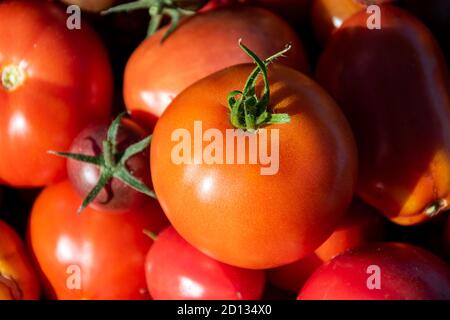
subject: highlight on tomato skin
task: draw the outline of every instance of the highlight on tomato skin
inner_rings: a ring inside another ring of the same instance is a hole
[[[293,45],[288,57],[279,61],[303,72],[308,72],[308,64],[301,41],[292,28],[282,19],[265,9],[235,6],[222,8],[196,15],[180,25],[175,32],[161,44],[161,40],[166,31],[165,27],[152,36],[143,41],[130,57],[125,69],[123,93],[126,106],[134,118],[151,128],[174,98],[182,91],[195,82],[209,75],[226,67],[246,62],[251,62],[250,58],[240,50],[236,43],[240,38],[260,56],[267,57],[289,43]],[[142,72],[142,70],[151,70],[151,72]]]
[[[261,299],[265,283],[265,276],[264,271],[243,269],[224,264],[213,259],[196,249],[184,240],[172,227],[169,227],[156,236],[155,242],[149,250],[146,260],[146,276],[149,292],[153,299],[158,300],[255,300]]]
[[[303,300],[450,300],[450,267],[444,261],[423,249],[407,244],[401,243],[387,242],[371,244],[350,250],[336,257],[321,267],[312,275],[299,293],[298,299]]]
[[[356,197],[347,211],[346,215],[330,237],[318,248],[311,254],[293,263],[273,269],[268,270],[268,280],[272,285],[285,290],[298,293],[306,281],[316,269],[339,254],[349,249],[357,247],[367,243],[384,241],[386,232],[385,228],[386,222],[384,218],[375,210],[358,199]]]
[[[333,35],[320,59],[316,73],[317,80],[335,99],[346,115],[355,134],[359,153],[359,175],[356,194],[399,225],[413,225],[425,222],[447,210],[450,198],[450,102],[448,82],[449,76],[443,54],[429,30],[417,19],[404,10],[388,5],[381,5],[381,30],[367,30],[367,16],[363,11],[349,18]],[[356,64],[355,58],[365,57]]]
[[[4,222],[0,220],[0,300],[36,300],[40,298],[40,287],[38,278],[29,258],[28,254],[22,241],[15,231],[8,225]]]
[[[146,286],[144,265],[146,255],[153,241],[143,233],[143,230],[153,230],[157,233],[169,224],[156,200],[151,199],[139,208],[117,214],[106,211],[97,211],[89,207],[78,216],[77,211],[82,199],[73,188],[68,180],[45,188],[37,198],[31,212],[28,234],[28,242],[44,286],[46,297],[50,299],[73,300],[145,300],[150,299]]]

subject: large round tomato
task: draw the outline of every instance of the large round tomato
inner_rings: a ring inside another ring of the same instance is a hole
[[[146,287],[144,267],[145,257],[153,241],[143,233],[144,229],[159,232],[167,223],[157,201],[151,200],[137,210],[121,213],[97,211],[88,207],[79,216],[76,212],[82,200],[68,181],[47,187],[39,196],[32,209],[29,227],[29,240],[32,251],[43,278],[47,295],[51,298],[64,299],[145,299],[149,297]]]
[[[268,275],[269,282],[275,286],[282,289],[298,293],[305,282],[313,272],[325,262],[330,260],[346,250],[360,246],[366,243],[381,241],[384,239],[385,223],[383,217],[370,207],[359,200],[355,199],[346,214],[345,218],[338,226],[331,236],[312,254],[300,260],[290,264],[269,270]]]
[[[448,265],[430,253],[417,247],[401,243],[383,243],[368,245],[357,249],[351,250],[335,258],[317,270],[306,283],[299,295],[299,299],[306,300],[424,300],[450,299],[450,269]]]
[[[351,201],[356,168],[355,148],[352,134],[345,119],[334,101],[313,81],[293,69],[280,65],[270,67],[269,78],[271,92],[270,109],[276,113],[288,113],[291,118],[290,123],[265,126],[253,133],[247,131],[248,137],[254,141],[259,135],[259,152],[272,146],[270,166],[260,157],[250,164],[250,155],[257,157],[254,148],[258,143],[244,143],[242,148],[234,146],[233,134],[244,135],[243,130],[235,130],[230,122],[227,98],[229,92],[243,87],[253,68],[249,63],[225,69],[202,80],[187,89],[175,99],[157,123],[154,133],[151,148],[151,167],[154,187],[163,209],[177,231],[191,244],[220,261],[245,268],[259,269],[274,267],[295,261],[312,252],[331,234]],[[201,157],[202,150],[206,155],[212,140],[216,141],[218,146],[215,160]],[[193,160],[187,153],[176,151],[181,143],[190,151],[194,146],[197,154]],[[241,156],[248,161],[236,160],[235,150],[241,149]],[[184,160],[175,159],[179,153],[183,153]],[[262,172],[263,168],[271,168],[271,172]]]
[[[126,106],[133,116],[142,120],[148,125],[152,125],[170,103],[174,97],[190,85],[214,72],[239,63],[251,61],[249,57],[236,46],[238,39],[242,38],[249,47],[262,57],[266,58],[287,43],[292,43],[293,47],[288,58],[280,61],[303,72],[308,69],[306,60],[301,43],[294,31],[282,19],[263,9],[247,7],[227,7],[221,9],[210,11],[196,15],[182,24],[178,28],[168,39],[161,43],[161,39],[167,29],[163,29],[143,42],[132,55],[126,67],[124,79],[124,95]]]
[[[83,19],[81,30],[69,30],[65,23],[69,16],[55,4],[45,2],[19,0],[0,2],[0,143],[1,147],[0,162],[0,181],[16,186],[40,186],[55,182],[65,176],[65,160],[48,154],[47,150],[67,150],[73,139],[83,127],[90,122],[107,118],[110,111],[112,91],[112,77],[107,54],[100,41]]]
[[[34,299],[38,299],[40,295],[38,278],[27,256],[25,249],[21,240],[14,230],[5,223],[0,220],[0,300],[17,300],[22,299],[27,300]]]
[[[367,13],[361,12],[348,19],[332,36],[319,62],[317,73],[318,81],[331,93],[345,113],[353,129],[359,147],[360,163],[357,192],[360,197],[395,222],[404,225],[417,224],[430,219],[445,211],[449,207],[450,195],[450,98],[448,81],[449,75],[442,53],[430,32],[421,22],[403,10],[387,5],[381,5],[381,30],[368,30],[367,25]]]

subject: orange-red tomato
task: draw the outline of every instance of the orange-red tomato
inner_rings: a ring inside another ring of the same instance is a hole
[[[211,11],[196,15],[181,25],[162,45],[161,40],[167,29],[161,30],[144,41],[134,52],[127,64],[124,77],[124,97],[127,109],[132,112],[133,117],[141,120],[151,126],[171,102],[179,93],[190,85],[214,72],[236,64],[251,61],[249,57],[236,46],[237,39],[242,38],[249,47],[262,57],[267,57],[288,43],[292,43],[293,47],[287,59],[279,60],[283,63],[302,71],[307,71],[308,67],[301,43],[294,31],[282,19],[263,9],[247,7],[228,7]]]
[[[44,282],[47,295],[51,298],[68,299],[148,299],[144,269],[145,257],[153,241],[143,233],[144,229],[158,232],[166,226],[167,222],[157,202],[152,199],[139,209],[122,213],[113,213],[86,208],[81,215],[77,215],[77,208],[82,200],[69,182],[65,181],[48,187],[39,195],[32,209],[29,226],[29,242]]]
[[[65,177],[65,160],[48,154],[47,150],[67,150],[75,136],[91,121],[106,120],[110,112],[112,93],[112,78],[108,56],[100,41],[83,19],[81,30],[69,30],[66,25],[68,15],[58,5],[47,2],[17,0],[0,2],[0,144],[2,149],[0,159],[0,180],[10,185],[23,187],[48,185]]]
[[[385,4],[381,8],[381,30],[368,30],[367,25],[367,16],[365,12],[358,13],[349,19],[333,35],[319,62],[316,78],[333,96],[346,115],[353,129],[358,145],[360,165],[357,193],[361,198],[398,224],[407,225],[417,224],[436,216],[447,209],[450,198],[450,113],[449,74],[441,51],[428,29],[418,20],[403,10]]]
[[[285,290],[298,293],[305,282],[313,272],[325,262],[330,260],[339,254],[349,249],[360,246],[366,243],[380,241],[384,240],[385,226],[384,219],[376,211],[359,200],[355,199],[348,210],[345,218],[339,225],[330,237],[312,254],[298,261],[288,265],[273,269],[268,271],[268,279],[273,285]]]
[[[227,96],[230,91],[242,88],[254,66],[249,64],[244,64],[225,69],[202,80],[187,89],[175,99],[155,126],[151,148],[151,169],[154,187],[163,209],[177,231],[190,243],[205,253],[222,262],[244,268],[259,269],[274,267],[295,261],[314,251],[332,232],[340,220],[351,201],[355,179],[356,161],[354,140],[347,123],[334,101],[315,82],[293,69],[280,65],[270,67],[269,80],[272,93],[270,107],[276,113],[288,113],[291,117],[291,123],[265,126],[268,136],[279,132],[279,168],[273,175],[261,175],[261,165],[241,164],[225,164],[225,156],[213,163],[191,160],[178,164],[172,160],[173,147],[180,144],[172,141],[173,134],[181,130],[194,139],[186,143],[191,148],[198,136],[198,127],[193,126],[195,121],[201,121],[203,132],[209,129],[225,137],[227,129],[232,131],[227,104]],[[245,159],[249,159],[250,150],[249,144],[245,144]],[[210,144],[204,141],[198,144],[204,148]]]
[[[39,298],[40,294],[38,278],[29,260],[25,249],[21,240],[14,230],[1,220],[0,223],[0,300],[34,300]]]

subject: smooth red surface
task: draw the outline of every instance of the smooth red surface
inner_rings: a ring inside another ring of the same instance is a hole
[[[296,262],[270,270],[268,272],[268,281],[273,285],[282,289],[298,293],[303,285],[313,272],[323,264],[346,250],[357,247],[370,242],[383,241],[385,233],[385,220],[372,208],[357,199],[354,199],[343,220],[329,238],[312,254]]]
[[[29,224],[29,242],[44,283],[47,295],[51,298],[64,299],[107,299],[149,299],[146,287],[144,264],[146,255],[153,241],[143,233],[144,229],[158,231],[162,230],[168,223],[156,201],[151,200],[139,209],[122,213],[99,212],[87,207],[80,216],[76,212],[82,200],[73,189],[69,182],[66,181],[55,185],[47,187],[38,197],[33,207]],[[81,289],[69,289],[67,285],[68,278],[72,275],[67,273],[68,267],[75,265],[81,269]]]
[[[336,100],[346,115],[352,127],[358,144],[360,169],[357,193],[364,201],[376,208],[396,223],[407,225],[420,223],[432,217],[426,210],[432,205],[441,202],[442,209],[433,213],[437,214],[447,208],[450,197],[450,114],[449,75],[442,53],[428,29],[418,20],[403,10],[384,4],[381,8],[382,16],[381,30],[369,30],[366,24],[367,16],[364,12],[356,14],[334,33],[319,62],[316,78]]]
[[[177,231],[191,244],[219,261],[244,268],[261,269],[275,267],[295,261],[313,252],[332,232],[343,216],[351,201],[355,179],[356,161],[354,141],[346,120],[333,100],[313,81],[299,72],[281,65],[274,65],[269,68],[269,81],[272,93],[270,107],[275,113],[288,113],[291,117],[291,123],[265,126],[266,130],[279,129],[279,170],[273,175],[261,175],[261,165],[209,164],[175,164],[171,157],[173,148],[180,142],[171,142],[173,131],[184,128],[194,138],[194,121],[202,121],[203,132],[211,128],[219,130],[225,138],[227,129],[234,129],[230,123],[227,102],[228,93],[243,87],[255,65],[245,64],[225,69],[198,82],[178,96],[159,120],[154,131],[151,147],[151,169],[154,188],[163,209]],[[246,160],[250,152],[247,143]]]
[[[147,256],[146,263],[146,278],[149,291],[153,299],[162,300],[184,300],[188,299],[203,300],[256,300],[261,298],[265,282],[265,275],[263,271],[238,268],[219,262],[200,252],[184,240],[173,228],[169,227],[158,235]]]
[[[350,251],[338,256],[317,270],[306,283],[299,295],[299,299],[304,300],[427,300],[450,299],[450,270],[448,265],[427,251],[411,245],[396,243],[382,243],[378,244],[372,244]],[[372,265],[380,267],[381,283],[381,289],[368,289],[367,280],[373,273],[367,273],[367,268]]]
[[[33,269],[21,239],[12,228],[2,221],[0,221],[0,300],[35,300],[40,298],[39,282],[37,275]]]
[[[0,159],[0,181],[16,187],[42,186],[61,180],[65,175],[65,160],[48,154],[47,150],[67,150],[75,136],[91,121],[106,120],[110,112],[112,95],[112,77],[107,53],[100,41],[84,19],[81,30],[69,30],[66,26],[67,14],[59,6],[46,2],[17,0],[0,2],[0,73],[9,65],[21,66],[25,74],[25,79],[22,85],[11,91],[7,91],[0,82],[0,144],[2,149]]]
[[[161,44],[161,39],[166,29],[161,30],[153,36],[146,39],[135,51],[127,63],[124,78],[124,97],[127,109],[132,112],[133,117],[142,121],[147,125],[151,127],[175,97],[183,90],[195,82],[209,75],[226,67],[252,61],[238,46],[238,41],[241,37],[246,45],[261,57],[266,58],[283,49],[287,43],[292,43],[293,48],[290,52],[288,58],[280,59],[280,62],[304,72],[308,72],[308,66],[301,42],[292,28],[285,22],[274,14],[263,9],[243,6],[223,8],[196,15],[181,25],[165,42]]]

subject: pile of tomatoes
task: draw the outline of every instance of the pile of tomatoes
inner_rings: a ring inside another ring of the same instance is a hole
[[[449,38],[450,32],[450,2],[446,0],[417,1],[413,0],[160,0],[134,2],[107,0],[3,0],[0,9],[0,299],[353,299],[450,299],[450,126]],[[231,147],[232,159],[221,151],[231,133],[249,143]],[[251,152],[252,141],[258,141],[257,157]],[[260,142],[268,134],[269,146]]]

